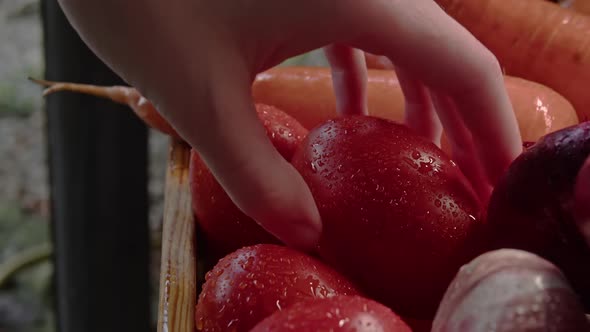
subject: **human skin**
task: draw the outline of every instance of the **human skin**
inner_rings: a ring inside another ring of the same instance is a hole
[[[59,0],[64,12],[81,37],[98,56],[125,80],[153,103],[162,115],[192,147],[198,151],[219,182],[239,208],[288,245],[306,250],[314,248],[321,232],[321,220],[309,189],[297,171],[274,149],[257,118],[250,92],[251,84],[256,74],[298,54],[324,46],[333,70],[339,114],[366,114],[366,71],[362,54],[358,49],[387,56],[395,65],[400,77],[410,120],[407,124],[429,138],[436,135],[441,123],[454,149],[453,157],[473,181],[486,183],[490,190],[497,179],[522,149],[518,127],[496,58],[467,31],[444,13],[433,0],[402,1],[398,0],[334,1],[326,0],[284,1],[176,0],[167,2],[155,0]]]

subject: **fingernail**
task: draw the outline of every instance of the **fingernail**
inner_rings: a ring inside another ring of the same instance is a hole
[[[289,234],[290,239],[291,239],[287,245],[299,250],[307,252],[313,251],[317,248],[319,241],[321,233],[321,227],[318,227],[318,225],[305,223],[306,224],[297,224],[294,228],[292,234]]]

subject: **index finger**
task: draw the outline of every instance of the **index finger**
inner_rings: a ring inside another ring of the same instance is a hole
[[[389,1],[377,2],[370,6],[363,6],[366,10],[355,9],[357,22],[356,26],[364,25],[359,35],[352,41],[359,47],[373,53],[383,54],[390,58],[395,65],[403,68],[409,74],[418,78],[430,88],[448,96],[454,101],[461,116],[472,133],[475,145],[486,172],[492,183],[502,174],[512,161],[522,150],[520,131],[505,87],[501,70],[495,56],[464,28],[450,17],[434,1],[414,0],[411,6],[401,1]],[[361,11],[365,17],[359,18]]]
[[[476,149],[491,183],[499,177],[522,150],[520,131],[504,83],[502,72],[494,55],[463,27],[443,11],[434,0],[423,0],[404,1],[396,0],[339,0],[310,0],[297,2],[296,6],[280,1],[262,0],[246,7],[259,6],[265,8],[263,19],[250,21],[254,24],[252,31],[261,39],[271,41],[280,40],[279,46],[274,49],[272,62],[277,62],[302,52],[335,43],[348,45],[371,53],[385,55],[398,67],[425,84],[429,89],[450,97],[457,107],[458,112],[472,133]],[[274,16],[270,14],[285,11],[289,9],[289,15]],[[267,29],[270,24],[275,29]]]

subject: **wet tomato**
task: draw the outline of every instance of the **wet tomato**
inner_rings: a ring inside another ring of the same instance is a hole
[[[251,332],[308,332],[327,331],[350,332],[411,332],[411,330],[398,316],[385,306],[372,300],[357,296],[337,296],[330,298],[319,299],[307,302],[298,303],[285,310],[276,312],[259,323]]]
[[[207,275],[196,309],[196,323],[198,331],[248,331],[259,322],[276,311],[285,309],[298,302],[306,300],[332,297],[338,295],[359,295],[354,285],[331,268],[310,256],[286,247],[270,244],[261,244],[240,249],[223,258]]]
[[[294,155],[292,162],[308,184],[320,211],[323,224],[323,232],[320,242],[320,257],[356,282],[372,298],[388,306],[401,315],[421,319],[431,319],[446,288],[462,264],[477,256],[483,249],[482,207],[470,185],[456,164],[437,147],[404,126],[388,120],[367,116],[349,116],[328,121],[312,130]]]

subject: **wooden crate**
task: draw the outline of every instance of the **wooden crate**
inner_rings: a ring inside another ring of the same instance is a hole
[[[166,175],[164,210],[162,241],[162,258],[161,262],[158,319],[157,332],[195,332],[195,308],[197,300],[197,270],[196,229],[191,204],[190,181],[189,176],[190,148],[186,143],[176,140],[171,140]]]

